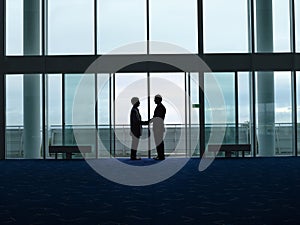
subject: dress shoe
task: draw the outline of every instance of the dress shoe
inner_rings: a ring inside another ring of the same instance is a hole
[[[157,156],[157,157],[152,158],[155,160],[164,160],[166,158],[161,158]]]
[[[129,159],[134,160],[141,160],[141,158],[139,157],[132,157]]]

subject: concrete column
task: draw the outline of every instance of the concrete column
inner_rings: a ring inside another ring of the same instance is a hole
[[[23,111],[24,119],[24,157],[28,159],[41,158],[41,135],[40,131],[41,127],[40,100],[40,76],[36,74],[25,74],[24,77],[24,113]],[[40,55],[40,0],[24,0],[24,55]]]
[[[257,115],[258,131],[257,135],[258,143],[258,156],[273,156],[275,153],[275,117],[274,94],[274,72],[257,72]],[[272,6],[272,0],[256,0],[256,24],[257,52],[264,52],[273,53],[273,29]]]

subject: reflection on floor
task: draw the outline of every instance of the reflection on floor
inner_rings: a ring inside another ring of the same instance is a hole
[[[290,225],[299,224],[300,215],[299,211],[300,205],[300,158],[288,157],[284,158],[264,158],[216,159],[211,166],[203,172],[198,172],[199,159],[191,159],[184,168],[172,177],[165,181],[154,185],[143,187],[132,187],[117,184],[107,180],[94,172],[84,160],[73,160],[69,161],[61,160],[14,160],[0,161],[0,224],[158,224],[254,224],[286,224]],[[144,159],[140,161],[130,161],[126,159],[120,159],[121,162],[127,163],[137,166],[145,166],[157,163],[150,159]],[[182,159],[169,159],[176,163]]]

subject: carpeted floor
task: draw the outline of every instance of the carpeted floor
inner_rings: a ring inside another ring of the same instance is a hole
[[[93,171],[85,161],[81,160],[66,161],[62,160],[12,160],[0,161],[0,224],[47,224],[51,225],[68,224],[82,224],[86,225],[103,224],[196,224],[205,225],[216,224],[241,225],[248,224],[289,225],[300,224],[300,158],[292,157],[285,158],[256,158],[234,159],[216,159],[208,169],[203,172],[198,172],[199,159],[191,159],[185,167],[172,177],[165,181],[154,185],[143,187],[133,187],[120,185],[107,180]],[[139,162],[132,162],[122,158],[125,163],[135,164],[136,166],[147,165],[153,163],[150,159],[144,159]]]

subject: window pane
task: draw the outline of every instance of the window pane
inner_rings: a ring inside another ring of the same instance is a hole
[[[154,112],[156,105],[154,101],[154,96],[158,94],[162,95],[162,103],[166,109],[166,113],[164,122],[165,126],[164,140],[164,144],[165,152],[166,156],[186,156],[190,153],[190,149],[186,148],[187,141],[185,136],[186,132],[187,125],[186,116],[186,97],[185,86],[186,82],[185,77],[185,73],[150,73],[150,118],[153,118]],[[155,146],[154,139],[152,139],[151,146],[152,151],[151,152],[152,156],[156,156],[157,152]]]
[[[33,1],[11,0],[6,1],[6,12],[5,10],[6,18],[6,22],[5,26],[6,28],[5,41],[6,55],[40,55],[42,51],[41,50],[41,0]]]
[[[296,41],[296,52],[300,52],[300,0],[295,0],[295,27],[296,31],[295,29]]]
[[[93,0],[48,0],[48,55],[86,54],[94,54],[94,11]]]
[[[95,89],[94,80],[94,74],[66,74],[65,77],[65,117],[66,125],[88,125],[90,126],[95,125],[95,111],[94,106],[95,102],[94,87]],[[83,116],[80,118],[76,118],[76,121],[73,120],[74,113],[72,109],[78,109],[77,105],[76,108],[74,106],[75,103],[80,104],[80,112],[74,112]],[[78,96],[83,93],[84,91],[84,96]],[[80,88],[80,94],[77,93]],[[76,101],[74,100],[76,96]]]
[[[132,74],[128,73],[116,73],[115,76],[115,114],[115,138],[116,142],[115,149],[116,156],[124,156],[129,157],[130,153],[131,145],[132,138],[130,134],[130,114],[132,106],[131,101],[131,97],[138,97],[140,100],[139,112],[140,112],[142,121],[148,121],[148,106],[147,83],[147,74],[143,73],[136,73]],[[142,139],[147,136],[147,126],[143,126],[142,136],[140,142],[138,146],[138,154],[141,156],[148,156],[148,142],[144,143]]]
[[[22,140],[23,132],[24,134],[23,111],[23,75],[7,75],[6,78],[6,158],[23,158],[24,156]]]
[[[292,114],[291,107],[292,109],[291,98],[291,72],[256,72],[256,87],[257,103],[256,107],[257,113],[257,122],[258,154],[260,156],[288,155],[292,155],[292,143],[293,139],[292,130]]]
[[[250,142],[250,92],[249,77],[250,73],[248,72],[239,72],[238,75],[238,114],[239,112],[238,118],[239,122],[238,127],[239,131],[238,132],[239,138],[238,140],[240,144],[249,144]],[[248,153],[245,154],[248,155]]]
[[[209,140],[211,133],[213,127],[215,131],[214,135],[216,136],[220,133],[222,136],[224,128],[226,128],[223,141],[224,144],[229,144],[236,143],[235,116],[235,74],[232,72],[225,73],[205,73],[204,80],[205,104],[205,143],[207,144]],[[212,90],[216,90],[218,95],[218,91],[221,92],[224,101],[224,105],[214,105],[213,99],[209,99],[206,97],[211,95]],[[220,121],[222,118],[213,118],[213,113],[226,110],[226,121]],[[219,152],[218,156],[225,156],[224,152]],[[208,76],[213,76],[213,80],[212,78]],[[217,144],[223,144],[221,143],[214,143]],[[207,153],[210,154],[215,154],[213,153]]]
[[[23,0],[9,0],[5,2],[6,6],[6,55],[23,55]]]
[[[46,123],[46,129],[48,136],[46,136],[48,140],[46,140],[46,145],[49,145],[46,147],[47,153],[47,159],[50,155],[48,153],[49,148],[47,147],[50,145],[63,145],[62,130],[62,74],[47,74],[46,79],[46,85],[47,89],[46,96],[46,106],[47,104],[46,111],[47,120]],[[52,157],[54,157],[54,155],[51,156]]]
[[[96,136],[95,121],[95,80],[94,74],[65,74],[65,122],[66,124],[65,129],[64,140],[66,145],[90,145],[92,148],[92,153],[86,154],[86,157],[95,157]],[[79,153],[77,157],[82,157]]]
[[[226,109],[226,115],[227,123],[235,123],[235,100],[234,93],[235,95],[234,77],[234,73],[206,73],[205,76],[214,76],[215,82],[206,82],[206,78],[204,81],[205,89],[215,89],[211,85],[216,86],[214,85],[219,85],[220,91],[222,92]],[[209,103],[206,98],[205,106],[206,110],[205,111],[206,116],[205,114],[206,123],[213,123],[212,119],[213,119],[210,113],[211,110],[213,110],[209,104]]]
[[[270,52],[268,53],[277,52],[290,52],[290,25],[289,0],[268,0],[266,1],[255,1],[256,5],[255,7],[256,11],[254,21],[255,19],[255,46],[256,52]]]
[[[274,42],[273,40],[274,46],[274,52],[290,52],[290,17],[289,8],[290,10],[289,4],[290,0],[273,0],[273,32],[274,32],[273,36]]]
[[[7,158],[15,158],[38,159],[42,158],[42,151],[43,147],[41,141],[42,136],[41,115],[42,111],[41,92],[41,75],[37,74],[27,74],[23,75],[6,75],[6,152]]]
[[[163,99],[163,103],[167,109],[167,113],[165,119],[165,124],[171,124],[176,125],[174,124],[185,125],[185,117],[184,119],[185,112],[183,111],[185,108],[185,82],[184,73],[151,73],[150,82],[150,116],[152,119],[154,110],[156,106],[154,102],[154,96],[159,93]],[[171,85],[176,85],[177,91],[175,88],[171,93],[169,88],[167,88],[166,85],[168,83]]]
[[[170,44],[176,45],[184,49],[182,50],[176,49],[168,47],[164,48],[163,46],[159,45],[150,45],[150,53],[198,53],[197,36],[197,0],[150,0],[150,41],[166,42]]]
[[[275,154],[275,96],[275,92],[274,88],[275,84],[274,72],[265,71],[267,72],[255,72],[256,78],[256,113],[256,119],[257,135],[256,133],[257,139],[257,146],[258,156],[274,156]]]
[[[292,147],[293,137],[292,114],[292,108],[291,85],[291,72],[275,72],[274,77],[275,75],[275,141],[276,145],[275,146],[275,154],[284,156],[293,154]]]
[[[109,53],[116,54],[135,54],[146,53],[146,47],[145,43],[133,48],[126,48],[115,50],[117,48],[130,44],[137,42],[146,42],[146,1],[136,0],[128,0],[124,1],[112,0],[98,0],[98,42],[98,47],[97,52],[101,54]],[[110,52],[114,50],[114,53]]]
[[[110,114],[111,110],[110,107],[112,103],[110,99],[111,95],[110,94],[111,90],[110,89],[110,74],[97,74],[97,83],[98,81],[97,87],[98,91],[97,96],[98,96],[97,100],[98,106],[98,156],[101,157],[109,157],[111,153],[112,139],[110,122],[111,118]]]
[[[204,53],[228,53],[232,52],[237,53],[243,53],[249,51],[248,42],[248,19],[247,0],[203,0],[204,18]]]

